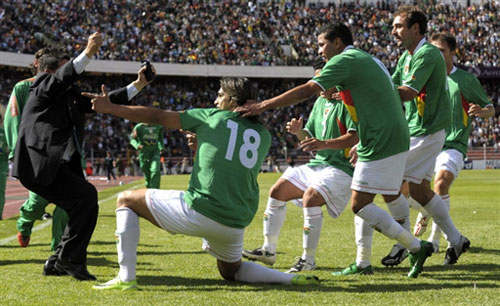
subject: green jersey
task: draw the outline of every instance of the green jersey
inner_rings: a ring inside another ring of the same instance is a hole
[[[17,143],[19,127],[21,120],[21,115],[24,107],[28,99],[29,95],[29,89],[31,85],[34,81],[34,77],[16,83],[11,94],[6,110],[5,115],[4,123],[5,133],[7,144],[10,151],[9,158],[14,158],[14,151]]]
[[[330,101],[322,97],[318,97],[309,116],[305,129],[311,136],[319,140],[333,139],[341,136],[352,130],[356,130],[355,125],[341,101],[335,100]],[[342,150],[339,149],[335,150],[331,149],[321,150],[317,152],[314,159],[311,159],[307,165],[311,166],[324,165],[332,166],[343,171],[352,177],[354,169],[349,161],[349,155],[350,147]]]
[[[130,140],[130,144],[137,150],[141,144],[143,148],[139,150],[139,158],[149,159],[156,155],[159,155],[163,148],[163,126],[159,125],[149,125],[142,123],[138,123],[134,128]]]
[[[408,126],[403,113],[399,96],[388,72],[384,65],[376,58],[361,50],[348,46],[342,53],[331,58],[326,64],[319,75],[311,79],[325,91],[335,86],[339,90],[343,101],[352,119],[356,123],[359,140],[357,151],[359,161],[370,161],[382,159],[409,150],[409,142]]]
[[[7,164],[9,158],[8,155],[9,150],[6,141],[6,137],[4,129],[1,126],[0,128],[0,168],[1,170],[3,164]]]
[[[420,136],[432,134],[446,128],[450,123],[450,118],[451,107],[447,90],[446,71],[446,67],[443,56],[438,48],[422,39],[412,54],[408,50],[403,53],[399,60],[395,71],[392,77],[395,84],[399,86],[406,86],[416,91],[418,94],[416,98],[410,101],[405,102],[406,116],[411,136]]]
[[[257,181],[257,177],[263,161],[269,150],[271,139],[271,135],[263,125],[245,118],[240,118],[238,113],[210,108],[212,109],[194,109],[181,112],[180,116],[182,129],[191,131],[195,133],[198,141],[198,149],[189,184],[184,199],[191,208],[209,218],[224,225],[235,228],[244,228],[251,222],[257,210],[259,201],[259,187]]]
[[[448,77],[448,85],[452,109],[452,113],[451,124],[446,127],[446,139],[443,149],[455,149],[461,152],[465,158],[467,151],[468,140],[471,130],[471,119],[468,114],[469,107],[469,103],[477,104],[483,107],[492,104],[478,80],[474,75],[463,70],[453,67]]]

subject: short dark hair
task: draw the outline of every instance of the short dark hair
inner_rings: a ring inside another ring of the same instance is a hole
[[[340,38],[344,45],[352,45],[353,43],[353,38],[352,34],[350,30],[345,24],[341,23],[333,23],[335,24],[330,24],[323,27],[320,32],[319,34],[325,34],[325,37],[328,41],[333,42],[336,38]]]
[[[456,48],[456,40],[454,36],[448,33],[440,32],[439,33],[435,33],[431,36],[430,41],[438,41],[446,43],[450,51],[454,51]]]
[[[48,69],[49,70],[57,70],[59,66],[59,58],[52,54],[47,54],[43,55],[38,59],[39,71],[43,72],[44,71]]]
[[[427,23],[428,21],[426,16],[420,9],[415,6],[409,5],[400,6],[394,14],[394,17],[399,16],[406,15],[406,27],[409,28],[416,23],[419,25],[419,30],[421,35],[425,35],[427,31]]]
[[[252,90],[250,81],[246,78],[223,77],[220,81],[220,85],[223,91],[227,94],[233,99],[235,100],[238,106],[245,104],[247,100],[254,99],[254,95]]]

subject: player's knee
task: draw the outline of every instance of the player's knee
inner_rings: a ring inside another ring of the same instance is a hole
[[[282,197],[280,185],[279,183],[275,183],[270,189],[269,194],[270,197],[276,199],[280,200],[281,196]]]
[[[124,207],[128,207],[132,204],[133,200],[133,192],[131,191],[123,191],[118,194],[117,200],[116,205],[117,203],[117,208]]]
[[[325,204],[325,201],[323,197],[316,189],[312,188],[308,188],[304,193],[303,197],[303,201],[304,207],[310,207],[321,206]]]
[[[230,263],[224,262],[220,260],[217,260],[217,264],[220,275],[226,280],[231,281],[235,281],[235,277],[236,273],[240,266],[241,262],[237,263]]]

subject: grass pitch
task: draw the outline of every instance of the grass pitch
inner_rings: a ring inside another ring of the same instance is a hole
[[[396,268],[384,268],[379,260],[386,255],[394,242],[378,233],[374,235],[372,261],[376,274],[368,276],[334,277],[329,274],[354,262],[356,250],[354,240],[353,213],[347,208],[339,219],[331,219],[326,212],[316,259],[317,270],[311,271],[323,281],[321,287],[296,287],[277,285],[247,285],[225,281],[218,274],[215,259],[201,250],[201,239],[169,234],[142,220],[137,272],[140,291],[130,292],[101,292],[90,289],[95,282],[80,282],[68,277],[45,277],[41,275],[43,263],[50,254],[51,230],[48,226],[33,233],[29,247],[25,249],[19,247],[16,239],[0,246],[0,305],[236,305],[488,305],[500,305],[500,299],[500,225],[500,170],[462,171],[451,189],[451,215],[459,230],[471,240],[471,249],[461,257],[455,266],[441,266],[445,253],[435,254],[427,260],[424,272],[416,279],[407,279],[408,261]],[[100,215],[88,252],[89,271],[97,276],[99,282],[104,282],[116,276],[118,269],[114,237],[115,223],[114,208],[117,193],[125,189],[142,188],[142,181],[100,192]],[[290,267],[302,251],[302,210],[289,203],[286,222],[282,229],[278,247],[278,258],[274,268],[284,271]],[[261,189],[259,210],[253,222],[246,231],[244,248],[256,248],[262,243],[262,214],[265,208],[269,189],[280,174],[260,174],[259,179]],[[188,175],[162,177],[162,188],[186,190]],[[15,218],[0,221],[1,241],[16,234]],[[413,209],[411,215],[412,225],[417,215]],[[376,203],[386,208],[378,196]],[[442,240],[442,249],[447,244]]]

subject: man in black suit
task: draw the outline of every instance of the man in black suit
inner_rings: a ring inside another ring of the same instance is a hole
[[[76,58],[59,67],[58,59],[52,55],[43,56],[39,59],[40,71],[30,89],[30,95],[25,107],[20,127],[19,136],[14,159],[13,175],[18,178],[25,187],[64,209],[70,217],[60,243],[57,247],[55,254],[50,256],[44,267],[43,275],[70,275],[79,280],[96,280],[94,276],[88,272],[86,264],[87,248],[96,224],[98,213],[98,200],[96,188],[84,179],[81,167],[81,146],[84,136],[84,125],[85,113],[93,112],[89,98],[83,97],[78,87],[74,85],[89,62],[91,57],[96,54],[104,40],[99,32],[90,35],[85,51]],[[112,92],[112,99],[116,103],[126,103],[148,84],[143,74],[144,68],[139,71],[137,80],[127,86]]]

